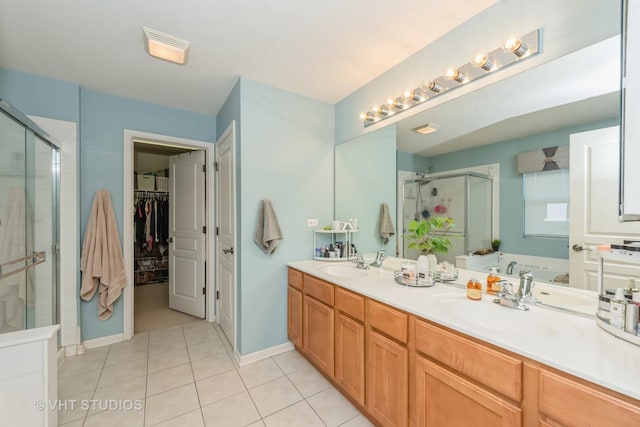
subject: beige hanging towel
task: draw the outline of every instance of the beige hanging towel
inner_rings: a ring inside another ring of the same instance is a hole
[[[389,209],[387,203],[382,203],[380,209],[380,235],[384,244],[388,243],[390,237],[394,235],[395,231],[391,219]]]
[[[96,192],[84,236],[82,248],[81,261],[82,280],[81,285],[81,298],[86,301],[91,300],[97,291],[99,295],[98,302],[98,317],[102,320],[108,320],[113,313],[113,305],[127,284],[127,280],[116,219],[109,191],[105,189],[101,189]]]
[[[276,214],[269,199],[263,199],[260,204],[256,224],[254,235],[254,240],[263,252],[267,254],[273,254],[283,238]]]

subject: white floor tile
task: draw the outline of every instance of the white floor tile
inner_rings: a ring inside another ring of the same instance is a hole
[[[193,329],[185,331],[185,340],[188,346],[198,345],[204,342],[220,339],[214,328],[208,328],[206,329]]]
[[[188,351],[191,362],[193,362],[208,357],[214,356],[218,354],[225,353],[226,351],[222,342],[217,335],[215,339],[194,345],[188,347]]]
[[[332,387],[306,399],[314,410],[328,427],[336,427],[356,416],[360,412],[336,389]]]
[[[156,426],[161,427],[204,427],[204,423],[201,410],[199,409],[193,411],[168,420],[156,425]]]
[[[89,415],[103,411],[106,405],[111,401],[115,400],[140,401],[144,402],[146,386],[146,378],[145,376],[125,381],[96,389],[93,399],[95,402],[95,407],[89,410]]]
[[[260,419],[260,415],[247,392],[243,392],[220,401],[203,407],[202,409],[205,425],[209,427],[242,427]]]
[[[249,391],[262,417],[265,417],[303,399],[290,381],[286,377],[282,377],[251,389]]]
[[[81,420],[76,420],[68,423],[62,424],[58,424],[62,427],[83,427],[84,421],[84,419],[79,419]]]
[[[79,394],[75,394],[59,400],[59,406],[57,411],[58,415],[58,424],[64,424],[76,420],[83,420],[87,413],[87,409],[83,408],[82,401],[92,399],[95,390],[91,390]]]
[[[324,427],[325,425],[309,405],[306,401],[301,401],[264,418],[264,422],[267,427],[297,427],[301,426],[308,427]]]
[[[150,374],[188,363],[189,359],[186,347],[173,350],[162,353],[150,354],[148,361],[148,371]]]
[[[152,396],[171,389],[186,385],[194,382],[191,365],[188,363],[173,368],[149,374],[147,380],[147,396]]]
[[[100,387],[118,383],[122,381],[132,379],[138,377],[147,375],[147,359],[143,358],[141,359],[137,359],[115,365],[107,366],[103,368],[98,385]]]
[[[192,363],[192,366],[195,380],[198,381],[225,372],[235,369],[235,367],[229,357],[225,352],[220,354],[216,355],[199,360]]]
[[[340,426],[341,427],[374,427],[374,423],[373,425],[364,415],[360,414]]]
[[[112,345],[105,363],[105,367],[130,361],[148,357],[148,343],[143,343],[141,344],[137,344],[122,346],[119,344]],[[113,347],[117,345],[120,347]]]
[[[247,390],[236,370],[231,370],[231,371],[214,376],[197,382],[196,385],[198,394],[200,401],[200,405],[204,406],[218,401]]]
[[[307,367],[288,375],[289,379],[300,393],[306,398],[311,396],[332,386],[328,380],[313,367]]]
[[[247,427],[265,427],[265,425],[262,419],[259,420],[254,422],[246,426]]]
[[[256,386],[284,376],[284,373],[272,359],[268,358],[239,368],[238,371],[248,389]]]
[[[110,347],[106,346],[101,348],[89,349],[83,355],[75,356],[69,358],[65,360],[59,370],[59,377],[74,376],[83,372],[91,371],[102,368],[107,357],[107,355]]]
[[[197,394],[194,384],[189,384],[184,386],[158,394],[154,396],[147,398],[145,412],[145,425],[154,425],[169,420],[178,416],[195,410],[200,407]]]
[[[85,427],[111,427],[115,426],[138,427],[143,427],[144,423],[144,410],[130,410],[112,411],[104,411],[87,417],[84,424]]]
[[[58,398],[65,398],[72,395],[87,391],[95,390],[98,384],[99,379],[102,369],[97,369],[90,371],[82,372],[70,377],[58,377]]]
[[[284,373],[288,375],[304,368],[311,367],[311,364],[295,350],[292,350],[273,357],[273,360],[277,363]]]

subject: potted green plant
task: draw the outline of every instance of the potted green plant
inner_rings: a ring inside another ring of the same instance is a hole
[[[443,253],[447,253],[452,245],[449,232],[456,225],[453,219],[448,217],[433,216],[428,219],[419,221],[412,220],[407,227],[408,233],[403,236],[410,242],[407,248],[420,250],[424,254]]]
[[[501,244],[501,240],[499,239],[493,239],[491,242],[491,246],[493,251],[496,252],[499,250]]]

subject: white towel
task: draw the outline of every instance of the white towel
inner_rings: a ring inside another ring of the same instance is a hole
[[[83,240],[81,259],[82,280],[81,285],[81,298],[86,301],[91,300],[97,291],[99,292],[98,307],[98,317],[102,320],[107,320],[113,313],[113,305],[127,284],[127,280],[117,224],[109,191],[105,189],[99,189],[96,193]]]
[[[270,200],[265,199],[260,203],[254,235],[254,240],[264,253],[271,254],[275,251],[283,237],[276,215]]]
[[[386,203],[382,203],[380,209],[380,235],[384,244],[388,243],[390,236],[394,236],[395,232],[391,219],[388,206]]]

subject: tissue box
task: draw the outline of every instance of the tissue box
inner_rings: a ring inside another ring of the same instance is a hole
[[[138,174],[137,177],[138,190],[152,191],[155,190],[155,179],[156,177],[152,175],[146,175]]]

